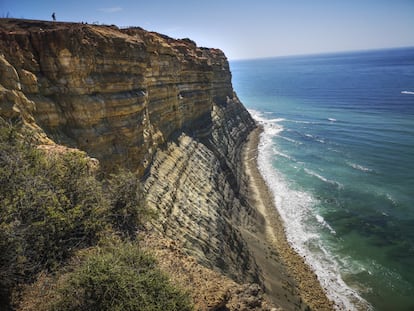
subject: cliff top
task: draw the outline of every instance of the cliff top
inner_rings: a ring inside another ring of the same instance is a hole
[[[205,130],[210,130],[212,103],[226,103],[228,97],[232,97],[231,76],[227,60],[223,52],[217,49],[200,48],[190,39],[176,40],[167,36],[135,27],[121,29],[113,25],[93,25],[77,23],[14,19],[0,19],[0,86],[5,88],[0,93],[0,101],[5,101],[0,108],[0,116],[7,118],[23,117],[26,124],[36,125],[57,142],[84,150],[112,167],[126,162],[119,159],[126,156],[143,171],[158,146],[168,140],[172,134],[190,128],[194,133],[200,125]],[[141,156],[149,150],[148,161],[142,161]],[[139,124],[132,128],[131,124]]]
[[[114,31],[121,32],[126,29],[133,29],[139,31],[145,32],[145,30],[140,27],[132,27],[121,29],[115,25],[103,25],[74,22],[63,22],[36,20],[23,19],[5,18],[0,18],[0,31],[3,32],[17,34],[24,34],[30,32],[38,32],[55,30],[76,29],[86,28],[99,29],[102,31],[106,30],[108,34]],[[159,36],[166,37],[166,36],[158,34]]]
[[[119,35],[137,35],[137,34],[157,37],[171,44],[177,44],[186,46],[192,48],[197,48],[196,43],[192,40],[187,38],[175,39],[159,33],[144,30],[143,28],[137,26],[133,26],[125,28],[120,28],[115,25],[102,25],[74,22],[62,22],[24,19],[6,18],[0,18],[0,32],[8,34],[26,34],[32,32],[38,32],[62,30],[74,30],[87,28],[96,30],[105,35],[110,35],[116,33]],[[209,48],[210,52],[215,52],[219,54],[224,54],[221,50],[213,48]],[[208,49],[201,47],[197,47],[201,49]]]

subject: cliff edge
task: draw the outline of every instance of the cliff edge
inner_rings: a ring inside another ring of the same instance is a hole
[[[189,39],[177,40],[138,28],[120,29],[115,26],[104,26],[9,19],[1,19],[0,24],[0,116],[9,120],[18,121],[35,131],[40,142],[47,145],[62,145],[82,150],[99,161],[103,171],[109,173],[120,167],[138,172],[144,183],[147,205],[158,212],[159,218],[152,225],[153,234],[176,241],[187,255],[191,255],[197,262],[226,276],[239,283],[256,283],[272,294],[272,289],[266,288],[263,270],[258,265],[247,237],[255,237],[257,229],[264,223],[263,217],[251,204],[248,198],[248,178],[243,172],[242,146],[249,134],[256,127],[255,123],[232,89],[229,65],[223,51],[198,47]],[[295,283],[286,276],[287,282],[277,285],[279,296],[270,297],[278,305],[289,310],[298,310],[306,307],[298,297]],[[277,263],[279,270],[285,273],[281,264]]]
[[[190,39],[176,40],[138,28],[120,29],[114,26],[98,26],[82,24],[54,23],[4,19],[0,27],[0,69],[2,73],[0,78],[2,102],[1,115],[11,118],[21,116],[27,123],[36,124],[55,142],[76,147],[99,159],[104,169],[110,170],[119,165],[137,169],[142,173],[148,167],[157,148],[170,140],[177,132],[186,132],[193,136],[204,131],[208,132],[213,128],[211,111],[214,105],[239,105],[231,86],[231,76],[226,58],[220,50],[199,48]]]

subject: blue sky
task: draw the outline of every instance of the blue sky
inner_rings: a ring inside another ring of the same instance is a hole
[[[10,16],[17,18],[40,19],[50,20],[52,12],[56,12],[57,19],[61,21],[79,21],[113,24],[120,26],[139,26],[148,30],[160,32],[175,38],[191,38],[200,46],[221,48],[230,59],[254,58],[287,55],[302,54],[408,46],[414,46],[414,0],[253,0],[249,1],[237,0],[151,0],[144,1],[106,0],[81,1],[77,0],[65,1],[59,0],[0,0],[0,17]]]

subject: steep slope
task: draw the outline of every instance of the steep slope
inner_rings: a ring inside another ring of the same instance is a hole
[[[213,103],[224,104],[233,98],[229,68],[224,54],[220,50],[198,48],[191,40],[175,40],[137,28],[120,30],[114,26],[110,27],[79,24],[35,22],[16,20],[3,20],[1,24],[0,43],[0,62],[2,93],[2,115],[10,117],[22,114],[27,122],[34,122],[44,130],[47,135],[55,141],[79,148],[98,158],[106,169],[111,169],[116,165],[129,166],[142,172],[148,166],[157,147],[169,140],[173,134],[179,131],[197,132],[212,128],[211,113]]]
[[[0,23],[0,116],[9,120],[18,121],[35,130],[40,141],[45,144],[59,144],[80,149],[98,159],[104,172],[109,173],[121,167],[137,171],[143,180],[148,206],[159,212],[159,219],[152,224],[153,233],[178,241],[185,251],[205,266],[221,273],[240,283],[254,282],[264,287],[263,272],[257,263],[246,237],[255,237],[255,230],[264,223],[263,216],[252,207],[247,197],[248,181],[243,171],[242,158],[243,143],[256,125],[233,91],[231,83],[231,75],[226,57],[220,50],[200,48],[189,39],[177,40],[138,28],[122,29],[112,26],[2,19]],[[279,289],[279,297],[273,297],[274,301],[289,310],[302,309],[306,306],[299,299],[294,282],[289,279]]]
[[[235,277],[255,267],[243,249],[243,241],[230,223],[232,217],[237,217],[237,210],[242,208],[238,194],[241,172],[237,165],[240,160],[241,144],[255,123],[233,93],[228,62],[220,50],[199,48],[190,40],[175,40],[139,29],[120,30],[114,27],[7,20],[2,23],[0,64],[1,76],[2,115],[9,118],[20,117],[27,123],[40,128],[54,142],[78,148],[97,158],[106,172],[122,166],[144,173],[150,206],[160,211],[162,220],[158,227],[168,234],[185,240],[190,244],[189,249],[208,265],[221,267]]]

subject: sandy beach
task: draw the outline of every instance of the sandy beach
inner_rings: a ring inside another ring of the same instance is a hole
[[[316,276],[301,256],[296,253],[290,246],[285,235],[283,223],[276,209],[272,195],[260,173],[257,164],[258,146],[262,130],[259,126],[250,134],[244,147],[243,156],[244,168],[248,183],[248,195],[251,203],[258,214],[255,218],[257,223],[251,223],[248,228],[241,228],[250,249],[262,273],[267,295],[272,300],[286,310],[299,309],[305,309],[307,304],[313,310],[334,310],[334,303],[329,301]]]

